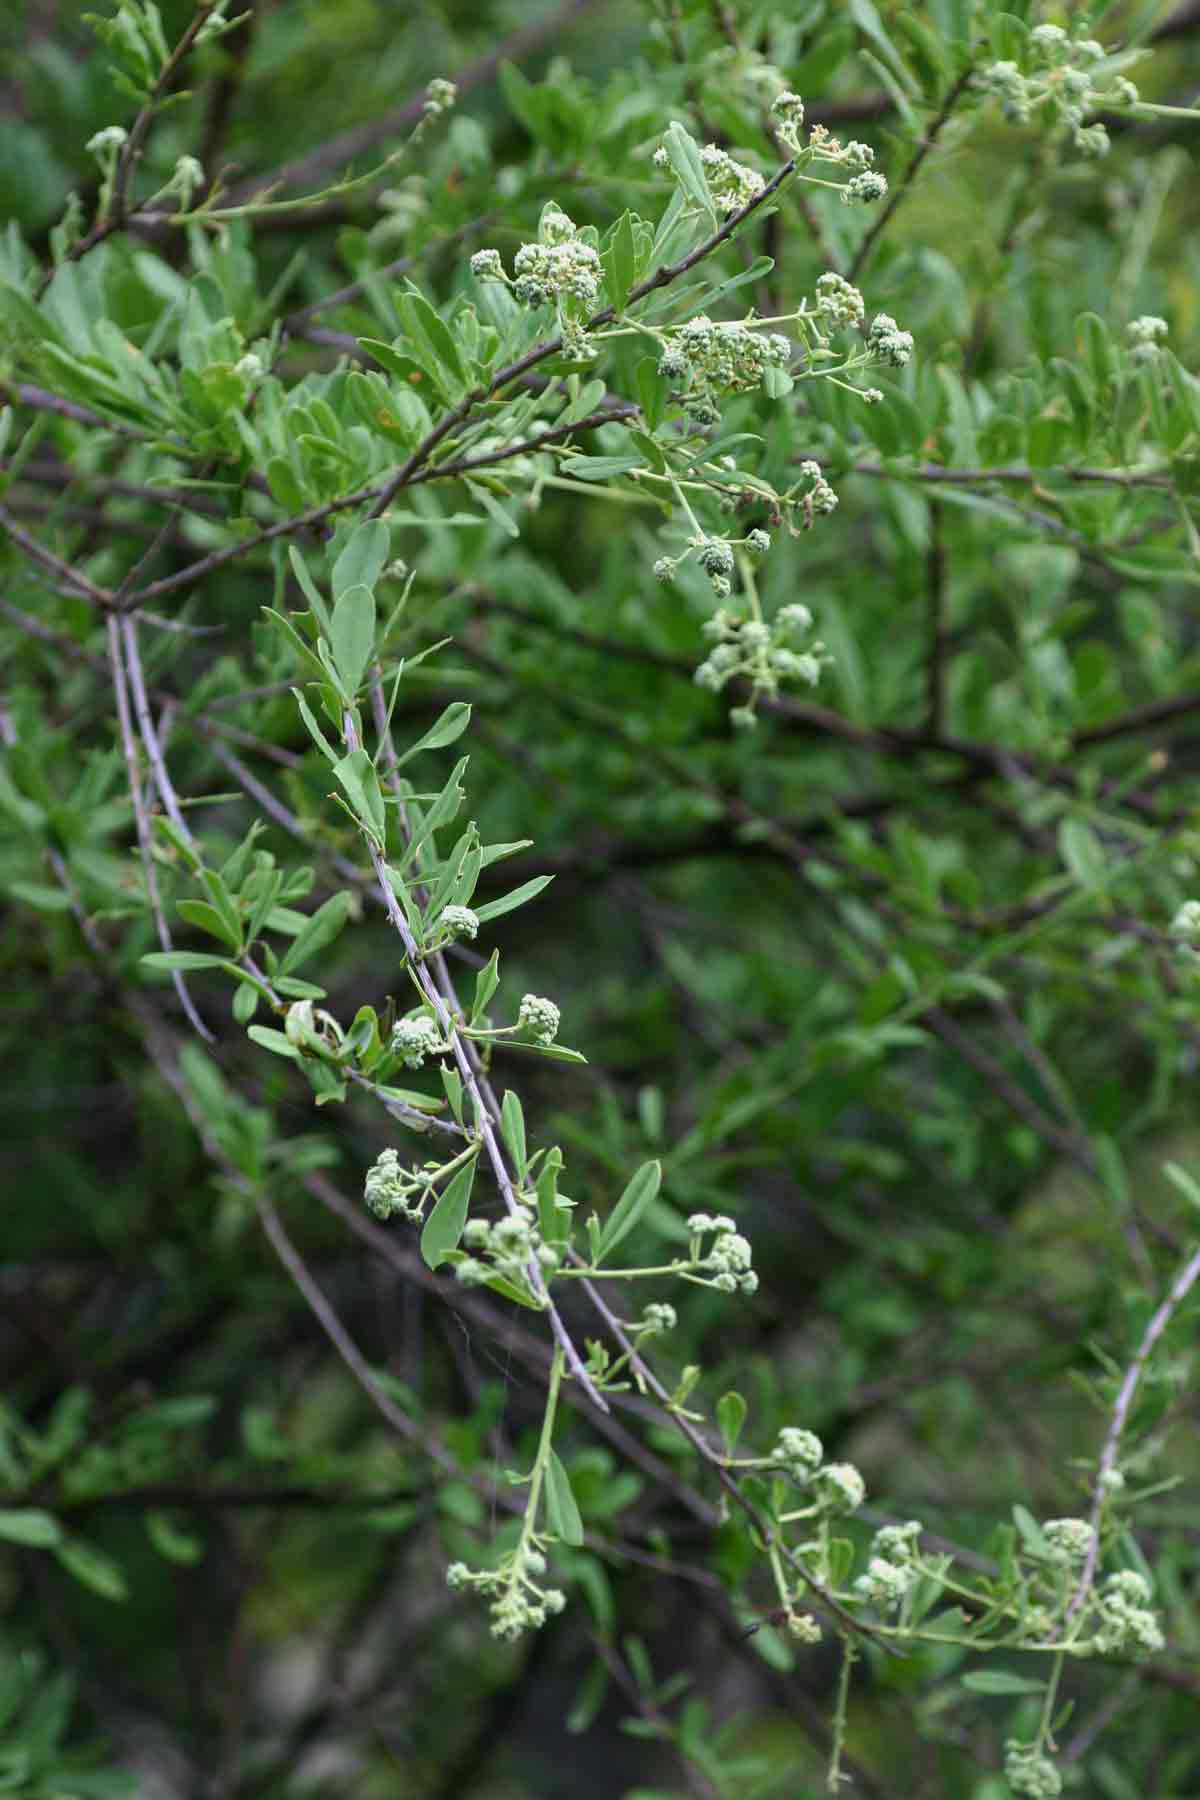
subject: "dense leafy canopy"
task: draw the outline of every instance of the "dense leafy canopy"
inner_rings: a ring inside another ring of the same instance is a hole
[[[835,0],[392,6],[104,0],[90,21],[13,0],[4,12],[0,270],[0,804],[7,1188],[0,1419],[0,1788],[24,1796],[562,1795],[883,1796],[1180,1795],[1200,1789],[1192,1385],[1199,1190],[1194,1132],[1200,855],[1192,792],[1200,685],[1200,336],[1195,7]]]

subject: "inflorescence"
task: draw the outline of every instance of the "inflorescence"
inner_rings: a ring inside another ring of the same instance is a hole
[[[1077,151],[1096,158],[1107,154],[1111,144],[1105,126],[1101,122],[1084,123],[1090,113],[1121,110],[1139,103],[1138,88],[1118,71],[1131,58],[1111,58],[1100,43],[1088,36],[1071,36],[1063,27],[1049,23],[1036,26],[1029,35],[1027,64],[1024,68],[1014,60],[998,60],[976,76],[976,85],[999,99],[1006,118],[1025,125],[1040,111],[1059,132],[1068,133]]]

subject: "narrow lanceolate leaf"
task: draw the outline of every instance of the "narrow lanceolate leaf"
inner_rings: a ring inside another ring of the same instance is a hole
[[[717,1404],[716,1413],[724,1441],[727,1454],[732,1455],[739,1439],[746,1415],[747,1407],[744,1397],[734,1389],[723,1395]]]
[[[532,899],[546,887],[553,878],[552,874],[534,878],[517,889],[493,901],[482,904],[474,909],[481,923],[486,922],[514,910]]]
[[[678,121],[673,121],[664,135],[663,146],[682,188],[694,205],[707,214],[715,226],[717,216],[697,144]]]
[[[288,950],[280,965],[280,973],[288,974],[336,939],[343,928],[350,913],[352,902],[349,894],[343,892],[334,895],[327,901],[308,919]]]
[[[505,1143],[511,1153],[518,1182],[523,1182],[527,1165],[527,1150],[525,1124],[522,1105],[518,1093],[509,1089],[505,1094],[501,1111],[501,1128]]]
[[[545,1476],[546,1511],[548,1528],[553,1535],[568,1546],[575,1547],[582,1545],[584,1536],[582,1521],[567,1472],[556,1452],[551,1449]]]
[[[364,584],[357,584],[346,589],[339,597],[334,608],[331,632],[332,655],[346,693],[351,698],[357,693],[373,651],[376,619],[375,599],[372,590]]]
[[[164,971],[193,971],[217,967],[223,968],[227,966],[227,959],[218,955],[186,951],[160,952],[144,954],[139,960],[148,967]]]
[[[476,1165],[474,1158],[456,1172],[437,1201],[424,1226],[420,1241],[421,1256],[431,1270],[435,1270],[458,1246],[467,1218]]]
[[[48,1548],[57,1544],[62,1539],[62,1528],[55,1517],[41,1508],[0,1509],[0,1539],[27,1547]]]
[[[628,1184],[602,1229],[599,1242],[599,1256],[603,1259],[635,1227],[644,1211],[656,1197],[661,1183],[662,1169],[658,1160],[651,1160],[640,1166]]]
[[[471,720],[471,707],[467,702],[455,701],[448,705],[431,728],[397,758],[397,766],[402,766],[420,752],[442,748],[456,741],[466,729]]]
[[[374,838],[382,850],[385,842],[386,832],[383,800],[376,772],[369,756],[361,749],[356,749],[334,764],[334,774],[347,796],[354,814],[364,829]]]

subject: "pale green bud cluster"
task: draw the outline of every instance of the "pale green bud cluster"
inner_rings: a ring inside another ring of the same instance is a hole
[[[806,514],[810,521],[813,514],[830,515],[838,506],[838,496],[823,476],[819,463],[808,458],[799,464],[800,475],[810,485],[804,499]]]
[[[423,1065],[427,1057],[441,1053],[447,1048],[436,1021],[423,1011],[397,1020],[393,1028],[390,1043],[392,1053],[399,1056],[405,1067],[416,1069]]]
[[[584,328],[586,317],[599,304],[603,271],[591,228],[582,232],[556,202],[550,201],[540,216],[537,241],[521,245],[514,259],[512,280],[506,273],[498,251],[487,249],[478,251],[469,259],[472,272],[478,280],[504,282],[522,303],[529,306],[554,305],[567,353],[585,360],[595,353]]]
[[[823,1509],[833,1514],[854,1512],[865,1502],[866,1488],[862,1475],[854,1465],[848,1463],[824,1464],[815,1474],[813,1480],[816,1497]]]
[[[807,1429],[795,1427],[783,1427],[768,1459],[771,1464],[780,1466],[797,1485],[806,1485],[823,1461],[824,1447],[819,1437]]]
[[[660,353],[659,372],[674,384],[685,399],[689,424],[701,430],[710,428],[720,420],[719,396],[723,393],[749,392],[761,386],[770,367],[785,369],[792,356],[792,344],[780,333],[763,334],[751,329],[753,321],[715,322],[701,313],[671,334]]]
[[[1169,331],[1168,321],[1153,315],[1142,315],[1129,322],[1126,329],[1130,345],[1130,357],[1139,362],[1151,362],[1156,360]]]
[[[838,273],[828,270],[818,278],[816,285],[816,312],[833,325],[839,327],[858,326],[864,321],[865,303],[861,291]]]
[[[528,1207],[520,1206],[517,1211],[492,1222],[480,1219],[471,1219],[464,1228],[462,1242],[471,1254],[456,1266],[456,1277],[466,1285],[483,1285],[493,1272],[524,1289],[528,1288],[529,1266],[532,1258],[548,1274],[557,1269],[561,1260],[559,1253],[544,1243]]]
[[[813,687],[819,679],[822,667],[831,660],[818,640],[805,651],[796,651],[790,641],[812,628],[812,614],[799,603],[783,607],[770,624],[754,619],[737,619],[722,608],[701,628],[714,645],[695,672],[694,681],[709,692],[720,692],[733,678],[742,677],[752,683],[751,706],[737,708],[730,717],[737,726],[748,722],[734,715],[748,713],[751,725],[754,721],[753,705],[761,695],[776,696],[781,682],[794,682]]]
[[[886,314],[879,314],[873,321],[868,334],[868,343],[881,360],[894,367],[904,367],[911,358],[914,342],[912,334],[899,328],[895,320]]]
[[[736,161],[716,145],[708,144],[701,149],[700,158],[714,203],[719,210],[727,215],[739,211],[760,193],[764,185],[762,177],[754,170]]]
[[[651,1302],[646,1305],[636,1328],[641,1337],[659,1336],[673,1330],[678,1322],[675,1308],[668,1303]]]
[[[855,1581],[855,1588],[864,1600],[882,1610],[892,1610],[900,1604],[917,1579],[919,1572],[916,1565],[917,1539],[921,1530],[920,1521],[909,1521],[903,1525],[882,1527],[875,1535],[870,1547],[867,1571]]]
[[[776,96],[770,109],[780,141],[795,155],[801,148],[801,135],[804,123],[804,105],[801,97],[793,91],[785,90]]]
[[[122,126],[110,125],[99,130],[86,142],[85,149],[94,157],[101,167],[106,169],[114,162],[117,155],[127,141],[128,133]]]
[[[1104,47],[1093,38],[1070,36],[1063,27],[1049,23],[1036,26],[1029,36],[1029,65],[1024,68],[1011,59],[995,62],[975,76],[976,85],[999,100],[1006,118],[1023,125],[1039,112],[1057,128],[1069,133],[1073,144],[1082,154],[1099,158],[1111,148],[1107,132],[1101,123],[1084,124],[1088,113],[1117,110],[1138,104],[1139,92],[1135,85],[1114,69],[1100,67],[1109,60]]]
[[[456,1590],[474,1586],[483,1594],[495,1596],[491,1608],[493,1635],[510,1642],[526,1630],[540,1628],[548,1617],[563,1612],[566,1602],[561,1589],[542,1587],[539,1578],[546,1572],[546,1558],[539,1550],[523,1544],[502,1560],[495,1570],[471,1570],[465,1562],[453,1562],[447,1569],[447,1586]]]
[[[190,205],[193,193],[204,184],[205,177],[204,170],[198,159],[190,155],[183,155],[177,159],[174,170],[165,192],[178,196],[182,210],[187,210]]]
[[[1062,1778],[1053,1763],[1037,1745],[1010,1739],[1005,1744],[1005,1777],[1014,1795],[1028,1797],[1028,1800],[1054,1800],[1062,1791]]]
[[[692,1277],[723,1292],[752,1294],[758,1289],[758,1278],[752,1267],[752,1248],[748,1240],[736,1230],[735,1221],[723,1214],[712,1217],[702,1212],[689,1216],[688,1225],[691,1236],[691,1261],[705,1274]],[[706,1253],[702,1247],[702,1240],[712,1233],[712,1240]]]
[[[853,175],[841,190],[841,200],[843,204],[871,204],[883,198],[888,193],[888,184],[886,178],[881,172],[874,170],[864,170]]]
[[[1095,1531],[1088,1521],[1076,1517],[1047,1521],[1042,1526],[1042,1533],[1051,1561],[1068,1566],[1081,1566],[1092,1551],[1095,1540]]]
[[[477,936],[480,922],[476,913],[469,907],[451,904],[444,907],[439,917],[438,923],[452,938],[474,940]]]
[[[527,993],[521,1000],[518,1012],[517,1027],[521,1033],[535,1042],[546,1045],[553,1043],[558,1033],[561,1015],[558,1006],[550,1000]]]
[[[1157,1616],[1148,1606],[1151,1595],[1149,1584],[1137,1571],[1125,1570],[1109,1575],[1097,1598],[1101,1619],[1095,1634],[1095,1647],[1102,1654],[1133,1654],[1158,1652],[1164,1648],[1164,1637]]]
[[[457,98],[457,87],[453,82],[442,78],[434,78],[428,83],[423,104],[423,115],[430,120],[434,120],[453,107]]]
[[[396,1150],[389,1148],[381,1152],[375,1163],[367,1172],[364,1189],[364,1199],[369,1210],[383,1221],[398,1213],[411,1220],[418,1221],[422,1215],[424,1194],[427,1190],[426,1184],[401,1165]]]

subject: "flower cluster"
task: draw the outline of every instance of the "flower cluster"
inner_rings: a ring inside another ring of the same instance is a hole
[[[884,197],[888,191],[887,181],[881,172],[868,169],[852,175],[850,179],[842,188],[840,197],[843,204],[870,204]]]
[[[812,687],[818,681],[822,666],[830,660],[819,640],[804,652],[791,647],[793,640],[811,629],[813,616],[804,605],[795,602],[779,610],[770,625],[756,619],[736,619],[722,608],[703,625],[704,635],[715,642],[706,659],[697,668],[694,678],[699,686],[718,693],[736,676],[749,680],[752,690],[749,706],[736,708],[731,714],[732,722],[739,727],[754,724],[754,704],[763,695],[775,697],[781,681],[797,681]]]
[[[707,1276],[693,1275],[691,1279],[724,1292],[753,1294],[758,1288],[758,1278],[752,1267],[752,1248],[748,1240],[736,1231],[735,1221],[724,1215],[711,1216],[697,1212],[689,1217],[688,1226],[691,1237],[691,1259],[694,1265],[708,1272]],[[702,1251],[702,1239],[711,1233],[713,1238],[706,1253]]]
[[[651,1302],[644,1307],[641,1319],[634,1328],[639,1337],[644,1338],[662,1335],[674,1329],[677,1323],[677,1313],[669,1303]]]
[[[413,1222],[421,1222],[425,1206],[432,1193],[434,1180],[441,1172],[441,1165],[431,1162],[416,1170],[401,1167],[396,1150],[390,1148],[383,1150],[365,1177],[364,1196],[367,1207],[378,1218],[385,1221],[397,1213]]]
[[[1130,354],[1133,360],[1140,362],[1150,362],[1155,360],[1169,331],[1167,321],[1155,315],[1142,315],[1129,322],[1126,329],[1130,344]]]
[[[921,1528],[920,1521],[908,1521],[905,1525],[883,1527],[876,1534],[870,1547],[867,1571],[855,1581],[855,1590],[864,1600],[882,1610],[892,1610],[900,1604],[917,1579],[916,1544]]]
[[[865,315],[865,304],[861,291],[837,272],[829,271],[819,277],[816,284],[816,313],[834,327],[851,327],[861,325]]]
[[[801,135],[804,123],[804,106],[801,96],[790,90],[785,90],[777,95],[773,101],[770,109],[779,139],[789,151],[797,155],[802,148]]]
[[[1042,1526],[1042,1533],[1050,1560],[1054,1563],[1070,1567],[1082,1566],[1092,1550],[1095,1539],[1094,1529],[1088,1521],[1076,1517],[1046,1521]]]
[[[477,914],[469,907],[451,904],[444,907],[439,917],[438,923],[449,935],[452,939],[464,939],[474,940],[477,936],[480,922]]]
[[[490,248],[476,252],[470,260],[471,271],[478,280],[504,282],[521,302],[531,307],[554,305],[565,345],[570,354],[585,358],[593,353],[584,328],[586,318],[599,304],[603,271],[591,228],[581,231],[553,200],[542,209],[537,240],[520,246],[514,259],[512,280],[507,276],[498,252]]]
[[[1102,1654],[1157,1652],[1164,1648],[1164,1637],[1156,1615],[1148,1606],[1152,1591],[1143,1576],[1131,1569],[1110,1574],[1097,1597],[1100,1614],[1100,1623],[1094,1638],[1096,1649]]]
[[[761,387],[770,368],[785,369],[792,356],[792,344],[779,333],[762,334],[751,329],[752,321],[715,322],[701,313],[670,335],[660,355],[659,372],[675,384],[686,400],[688,422],[696,429],[706,430],[720,421],[719,393],[746,392]]]
[[[740,211],[762,191],[764,184],[762,177],[753,169],[736,161],[717,146],[708,143],[700,151],[700,159],[714,206],[725,215]],[[653,161],[658,169],[667,170],[670,166],[670,157],[666,148],[661,146],[654,152]]]
[[[809,1489],[816,1509],[828,1515],[856,1511],[864,1502],[866,1495],[865,1483],[858,1469],[850,1463],[824,1463],[824,1446],[815,1433],[803,1428],[784,1427],[780,1431],[775,1445],[766,1460],[768,1465],[778,1469],[798,1486]]]
[[[559,1028],[561,1014],[558,1006],[550,1000],[526,993],[522,999],[518,1010],[517,1029],[519,1033],[539,1044],[548,1045],[554,1042]]]
[[[493,1273],[499,1275],[525,1292],[529,1291],[529,1263],[534,1258],[543,1270],[551,1272],[558,1268],[561,1258],[558,1252],[543,1242],[530,1208],[520,1203],[516,1211],[494,1222],[478,1219],[467,1221],[461,1241],[471,1254],[457,1264],[456,1277],[466,1285],[483,1285]]]
[[[1013,60],[998,61],[979,73],[975,80],[982,89],[998,98],[1006,117],[1020,125],[1028,122],[1036,110],[1044,113],[1058,129],[1069,132],[1075,148],[1087,156],[1104,156],[1110,147],[1107,131],[1101,123],[1084,124],[1086,116],[1099,110],[1114,110],[1138,104],[1139,94],[1135,85],[1116,71],[1102,44],[1089,37],[1071,37],[1060,25],[1039,24],[1029,36],[1030,67],[1024,70]]]
[[[914,340],[911,333],[900,329],[895,320],[888,315],[880,313],[873,321],[868,333],[868,342],[875,353],[884,362],[896,368],[905,366],[912,356]]]
[[[1062,1778],[1054,1765],[1037,1744],[1011,1739],[1005,1745],[1005,1776],[1014,1795],[1027,1797],[1031,1800],[1052,1800],[1062,1792]]]
[[[435,120],[454,106],[457,98],[457,86],[452,82],[443,78],[434,78],[428,83],[423,104],[423,114],[426,119]]]
[[[428,1012],[420,1011],[395,1021],[389,1046],[393,1054],[399,1056],[405,1068],[420,1068],[428,1056],[440,1054],[448,1049],[437,1023]]]
[[[492,1631],[495,1636],[510,1641],[520,1636],[524,1630],[541,1628],[548,1616],[562,1613],[566,1598],[560,1589],[541,1586],[541,1578],[546,1572],[546,1559],[541,1550],[523,1541],[514,1551],[505,1556],[495,1570],[472,1570],[463,1562],[452,1563],[447,1570],[447,1585],[454,1590],[474,1586],[484,1594],[495,1596],[491,1604]]]

